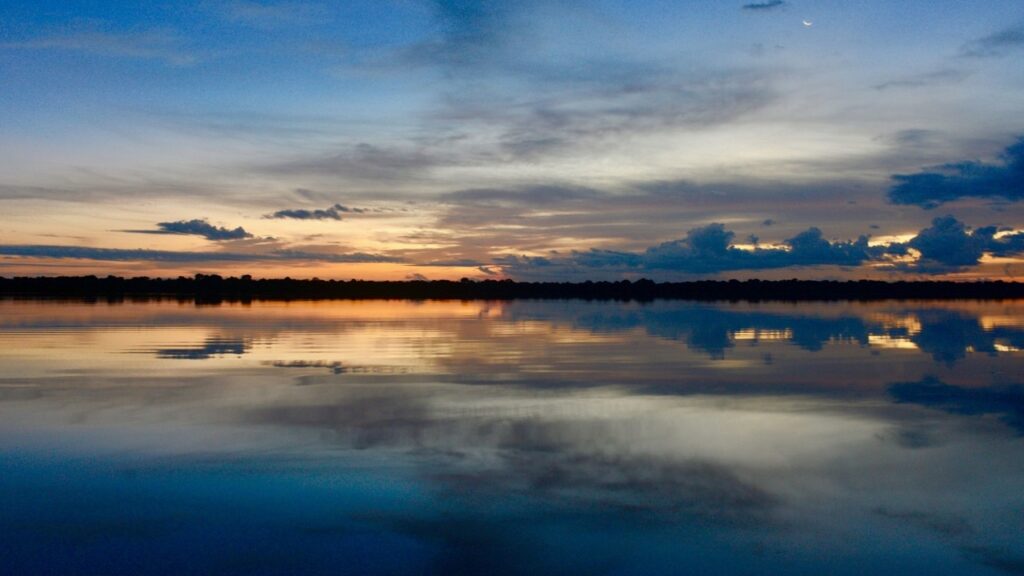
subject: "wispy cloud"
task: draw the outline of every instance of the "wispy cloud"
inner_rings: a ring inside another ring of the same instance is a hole
[[[439,200],[464,205],[468,204],[495,205],[503,205],[507,204],[532,206],[543,205],[579,200],[594,200],[603,194],[591,188],[549,185],[540,185],[511,190],[496,188],[481,188],[456,191],[441,196]]]
[[[537,3],[532,0],[520,2],[504,2],[500,0],[428,0],[438,31],[437,36],[411,46],[403,55],[403,59],[412,64],[438,65],[451,69],[473,67],[494,61],[512,39],[522,37],[525,31],[522,27],[515,25],[516,17]]]
[[[273,261],[347,263],[369,263],[402,262],[400,258],[368,253],[328,253],[297,250],[278,250],[248,253],[236,252],[169,251],[157,250],[100,248],[54,245],[0,245],[0,255],[43,258],[66,259],[78,259],[104,261],[200,262],[250,262]]]
[[[286,26],[309,25],[325,22],[330,17],[330,12],[326,6],[318,3],[285,1],[281,2],[261,2],[245,0],[230,0],[214,3],[210,5],[222,18],[230,22],[260,29],[273,29]]]
[[[965,44],[961,48],[961,55],[968,57],[996,57],[1003,56],[1013,50],[1024,47],[1024,24],[1019,24]]]
[[[726,125],[777,101],[773,72],[761,70],[723,70],[717,71],[681,70],[633,62],[578,62],[571,68],[556,66],[531,66],[528,72],[520,72],[521,80],[527,88],[521,92],[496,94],[472,90],[449,94],[437,116],[439,122],[482,134],[494,134],[494,157],[527,160],[548,160],[561,154],[617,147],[625,137]]]
[[[272,174],[291,176],[331,176],[357,180],[378,181],[386,181],[422,175],[445,161],[434,152],[415,147],[401,146],[383,147],[361,142],[337,154],[327,154],[290,159],[259,167],[261,171]]]
[[[969,76],[969,72],[957,69],[942,69],[920,74],[911,75],[879,83],[874,86],[875,90],[905,89],[921,88],[943,84],[951,84],[963,81]]]
[[[780,8],[786,5],[785,0],[769,0],[762,2],[755,2],[746,4],[742,6],[742,10],[765,11]]]
[[[158,60],[174,66],[185,66],[193,64],[198,60],[196,53],[187,49],[183,40],[175,33],[166,29],[139,31],[118,31],[106,30],[96,25],[76,25],[38,37],[0,44],[0,48],[26,50],[51,50],[74,51],[112,57],[139,59]]]

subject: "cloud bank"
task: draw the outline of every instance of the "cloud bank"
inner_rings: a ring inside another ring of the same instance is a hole
[[[740,270],[758,270],[805,266],[833,265],[854,266],[880,258],[885,254],[885,248],[869,246],[867,236],[862,236],[853,241],[831,241],[824,238],[820,229],[812,227],[786,240],[784,249],[768,248],[742,249],[732,245],[735,234],[720,223],[711,224],[690,230],[685,238],[666,242],[639,253],[607,250],[574,251],[568,256],[551,258],[522,256],[504,258],[500,262],[512,277],[519,275],[532,276],[538,272],[578,276],[583,272],[617,271],[646,273],[663,271],[690,274],[710,274]]]
[[[1007,256],[1024,253],[1024,232],[1013,232],[993,226],[971,229],[951,215],[933,219],[932,225],[919,231],[913,238],[904,243],[897,242],[886,245],[871,245],[866,235],[853,240],[828,240],[819,228],[812,227],[785,240],[780,247],[744,249],[734,245],[735,233],[716,223],[690,230],[685,238],[666,242],[639,252],[604,250],[574,251],[566,255],[554,254],[550,257],[530,256],[507,256],[496,259],[510,277],[544,279],[605,277],[613,275],[657,275],[667,273],[706,275],[743,270],[761,270],[823,266],[853,267],[872,262],[899,271],[925,273],[948,273],[977,265],[985,254]],[[915,262],[899,262],[896,258],[910,255],[912,249],[920,256]]]

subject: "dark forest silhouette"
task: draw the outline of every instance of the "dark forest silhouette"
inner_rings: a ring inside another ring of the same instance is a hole
[[[221,301],[312,299],[483,299],[487,300],[544,299],[652,300],[657,299],[714,300],[791,300],[976,299],[1024,298],[1024,283],[997,281],[970,282],[928,281],[891,282],[877,281],[746,280],[670,282],[658,283],[647,279],[591,282],[516,282],[511,280],[403,281],[260,279],[197,274],[193,277],[166,278],[97,276],[0,278],[0,296],[37,298],[102,299],[112,300],[127,299],[173,298],[212,302]]]

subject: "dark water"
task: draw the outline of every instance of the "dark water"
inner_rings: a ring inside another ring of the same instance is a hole
[[[1024,303],[762,304],[526,302],[500,303],[331,302],[200,307],[170,303],[106,305],[0,302],[0,574],[1024,574]]]

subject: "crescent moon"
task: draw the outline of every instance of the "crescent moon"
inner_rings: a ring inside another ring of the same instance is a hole
[[[813,22],[812,21],[804,20],[802,22],[805,27],[809,27],[813,26]]]

